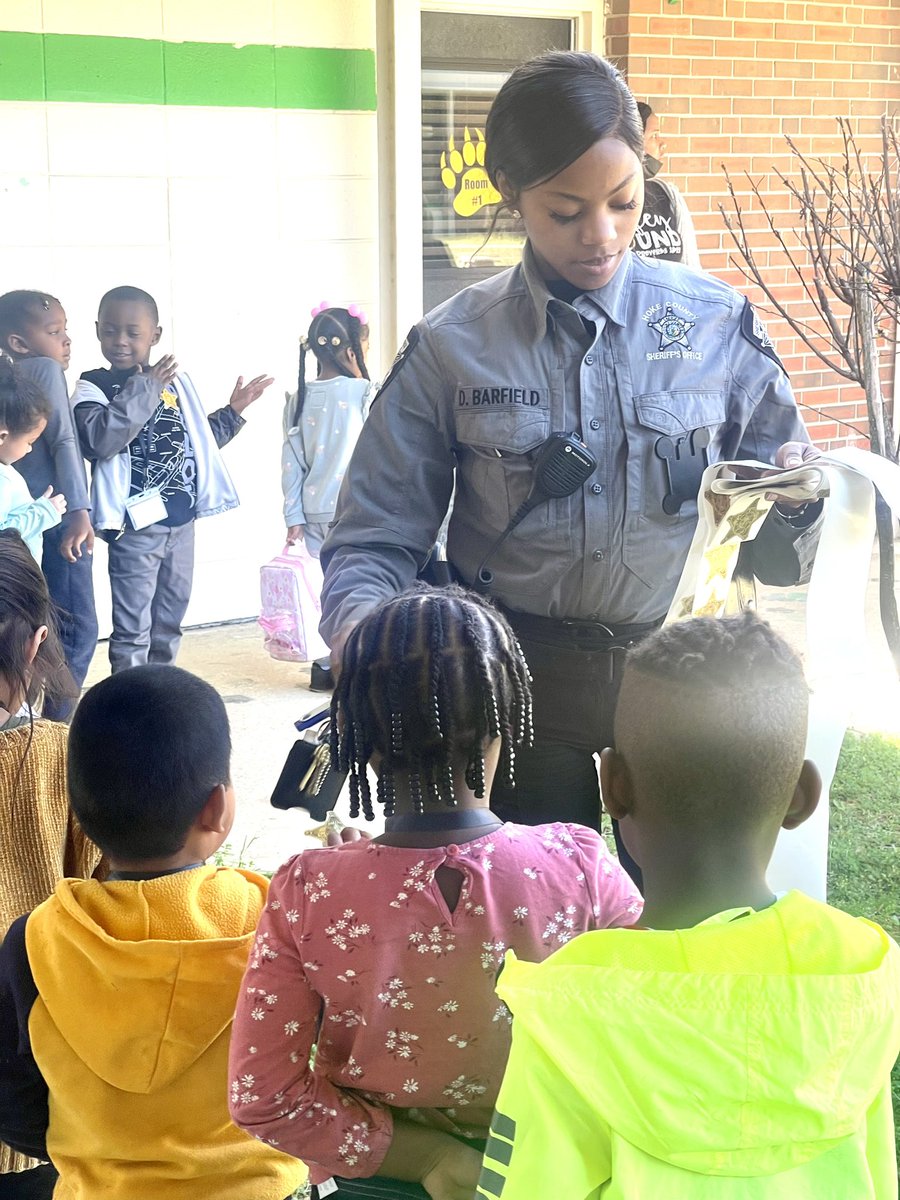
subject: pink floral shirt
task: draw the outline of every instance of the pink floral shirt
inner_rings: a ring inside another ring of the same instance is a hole
[[[596,832],[578,825],[556,824],[534,827],[510,824],[468,843],[428,849],[397,848],[366,841],[299,854],[282,866],[273,880],[238,1001],[231,1048],[231,1112],[236,1123],[255,1136],[323,1170],[315,1175],[371,1176],[376,1172],[392,1140],[392,1108],[440,1110],[439,1115],[464,1130],[467,1110],[490,1110],[497,1096],[510,1045],[510,1015],[493,991],[496,974],[508,948],[525,960],[538,961],[582,931],[634,924],[643,908],[639,893]],[[458,904],[450,912],[434,876],[441,865],[457,869],[463,876]]]

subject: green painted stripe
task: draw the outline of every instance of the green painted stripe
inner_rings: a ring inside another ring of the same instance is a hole
[[[218,43],[179,42],[98,36],[0,32],[0,100],[39,100],[96,103],[136,103],[201,106],[352,110],[374,110],[376,105],[374,52],[370,50],[254,45],[240,47]]]

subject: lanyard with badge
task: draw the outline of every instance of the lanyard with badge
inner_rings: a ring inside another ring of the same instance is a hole
[[[125,508],[132,526],[136,531],[166,520],[169,515],[162,494],[161,486],[145,486],[145,488],[125,499]],[[149,474],[151,460],[152,434],[149,427],[155,423],[156,412],[144,426],[137,439],[144,465],[145,477]],[[168,385],[162,389],[159,399],[163,403],[170,402],[177,405],[177,395]]]

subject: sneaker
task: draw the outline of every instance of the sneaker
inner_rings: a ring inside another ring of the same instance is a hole
[[[335,682],[330,668],[323,667],[318,662],[312,662],[309,689],[315,692],[325,692],[332,691],[335,685]]]

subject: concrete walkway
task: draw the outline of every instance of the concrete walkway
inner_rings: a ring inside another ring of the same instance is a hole
[[[308,691],[309,667],[273,661],[265,652],[260,631],[253,622],[187,631],[178,664],[206,679],[220,691],[227,705],[233,738],[233,776],[238,802],[236,824],[228,845],[236,858],[270,871],[291,854],[312,843],[303,834],[313,822],[301,809],[282,813],[269,807],[269,797],[296,736],[293,722],[330,698]],[[900,737],[900,688],[889,657],[878,619],[876,568],[874,562],[868,597],[869,656],[865,666],[864,684],[854,702],[852,728]],[[758,609],[802,654],[804,642],[804,589],[762,589]],[[105,643],[99,645],[87,682],[94,683],[108,673]]]

